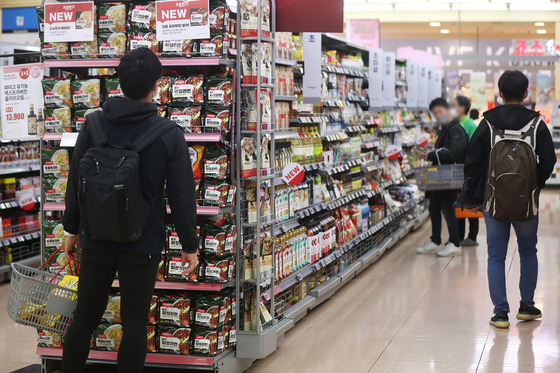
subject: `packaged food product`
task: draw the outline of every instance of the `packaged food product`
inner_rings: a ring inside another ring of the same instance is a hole
[[[157,82],[157,89],[152,101],[156,104],[161,105],[166,105],[170,103],[171,99],[171,79],[165,76],[160,78]]]
[[[227,51],[226,38],[221,31],[212,31],[211,34],[210,39],[201,40],[199,44],[199,52],[202,57],[208,57],[227,56]]]
[[[190,351],[190,347],[191,329],[189,328],[161,325],[157,329],[157,333],[158,351],[161,353],[165,353],[181,355],[189,355]]]
[[[228,193],[230,189],[230,185],[224,181],[213,181],[215,180],[208,181],[208,180],[204,182],[202,197],[205,204],[212,205],[218,205],[221,207],[226,207],[228,200]]]
[[[110,323],[121,323],[121,297],[119,293],[114,295],[110,295],[107,304],[105,312],[104,310],[103,319]]]
[[[72,94],[73,102],[73,106],[75,109],[88,108],[96,108],[100,106],[101,102],[101,81],[97,77],[92,79],[78,79],[72,80],[71,85]]]
[[[214,132],[218,131],[224,133],[229,133],[230,127],[230,111],[229,107],[224,107],[216,105],[206,105],[205,126],[205,132]]]
[[[197,44],[195,40],[185,39],[187,40],[167,40],[161,42],[161,56],[166,57],[192,57],[193,53],[197,53]]]
[[[127,35],[124,33],[98,33],[99,52],[99,56],[107,58],[120,58],[125,54],[127,45]]]
[[[210,9],[211,13],[209,17],[210,30],[225,30],[227,24],[228,24],[230,13],[230,9],[226,2],[222,0],[210,0]]]
[[[207,91],[207,103],[212,104],[227,106],[231,105],[232,101],[232,97],[233,91],[232,86],[233,86],[231,77],[227,76],[212,76],[207,79],[206,87]]]
[[[229,331],[229,336],[228,343],[229,347],[234,347],[236,344],[236,329],[235,324],[234,324],[230,326]]]
[[[53,220],[48,218],[43,220],[43,233],[46,250],[47,249],[51,251],[49,256],[49,253],[45,253],[45,260],[52,256],[57,249],[64,247],[65,239],[64,232],[64,228],[60,220]],[[54,258],[55,261],[58,258]]]
[[[45,132],[49,133],[72,132],[72,118],[71,109],[67,107],[62,108],[45,108],[44,112],[44,116],[45,122],[44,121]]]
[[[166,256],[162,254],[161,259],[158,265],[158,268],[156,276],[156,280],[158,281],[162,281],[165,279],[166,275],[167,266],[166,265]]]
[[[75,254],[76,262],[71,262],[69,266],[65,267],[69,260],[63,250],[57,252],[58,248],[46,248],[44,255],[44,262],[48,271],[53,274],[57,274],[60,270],[60,275],[75,274],[77,273],[77,268],[75,263],[79,263],[80,258],[80,254],[78,253]]]
[[[167,254],[166,259],[166,272],[165,279],[169,281],[179,281],[198,282],[198,267],[186,278],[180,274],[186,269],[182,265],[182,257],[172,254]]]
[[[151,30],[155,30],[156,24],[155,2],[141,2],[136,4],[132,4],[129,10],[128,17],[128,25],[130,29],[147,31]]]
[[[97,3],[98,23],[98,28],[99,32],[122,33],[126,32],[127,7],[125,3]]]
[[[190,18],[191,26],[203,26],[208,24],[208,9],[206,8],[192,8],[190,14]]]
[[[131,50],[143,47],[149,48],[153,52],[156,54],[160,54],[160,43],[157,39],[155,31],[144,31],[134,30],[129,33],[129,50]]]
[[[158,299],[157,295],[153,294],[148,315],[149,323],[150,324],[156,324],[158,311]]]
[[[156,325],[148,325],[147,328],[147,351],[148,353],[152,353],[157,351],[156,342]]]
[[[200,269],[199,276],[204,277],[204,282],[208,282],[225,283],[230,280],[229,275],[229,259],[222,259],[206,258],[203,263],[201,263]]]
[[[169,325],[185,327],[189,327],[190,323],[191,302],[190,298],[183,296],[175,296],[168,295],[164,296],[160,296],[158,300],[158,325]]]
[[[241,37],[253,37],[257,36],[258,32],[258,24],[259,20],[258,15],[258,0],[241,0],[240,3]]]
[[[97,350],[110,351],[118,351],[121,343],[123,331],[122,330],[122,325],[118,324],[101,323],[96,329],[94,334],[95,342],[95,347]]]
[[[225,219],[220,220],[222,221],[216,223],[212,222],[203,227],[202,232],[203,233],[202,240],[202,254],[206,257],[220,257],[226,254],[225,248],[227,232],[230,230],[228,224]]]
[[[207,148],[204,155],[204,175],[205,179],[212,179],[225,180],[227,176],[228,172],[228,156],[224,148],[217,145],[212,145]],[[227,196],[227,190],[226,193]]]
[[[218,334],[216,331],[200,330],[195,330],[193,334],[193,353],[197,355],[210,356],[215,356],[218,352]]]
[[[39,26],[39,33],[42,35],[44,32],[44,7],[40,6],[38,7],[36,7],[37,17],[38,22]]]
[[[167,229],[166,227],[168,240],[167,241],[167,253],[171,254],[180,255],[182,252],[182,246],[179,239],[173,223],[167,223]]]
[[[205,297],[200,297],[195,301],[194,312],[194,325],[199,328],[212,329],[217,329],[219,325],[218,326],[219,316],[219,307],[218,303],[215,298]]]
[[[46,177],[63,178],[68,177],[69,170],[70,164],[70,157],[69,153],[67,149],[59,148],[58,147],[50,148],[44,147],[41,153],[41,157],[43,165],[43,175]]]
[[[40,329],[37,329],[38,342],[37,345],[38,347],[51,348],[62,348],[63,343],[63,338],[61,334],[56,333]]]
[[[66,191],[67,183],[67,178],[43,178],[43,186],[45,198],[45,202],[64,203]]]
[[[173,79],[172,84],[172,103],[202,103],[204,100],[204,74],[197,75],[191,76],[187,78],[177,77]]]
[[[203,176],[203,171],[201,163],[204,155],[205,149],[205,145],[193,145],[189,147],[189,151],[194,179],[201,179]]]
[[[103,80],[103,88],[104,86],[103,96],[107,98],[116,97],[122,97],[123,95],[118,77],[105,77]]]
[[[243,82],[246,84],[256,84],[256,78],[254,75],[255,71],[253,67],[253,51],[252,44],[244,43],[241,47],[241,51],[242,59],[241,59],[243,71]]]
[[[43,92],[44,96],[45,108],[72,107],[71,83],[71,79],[61,79],[57,78],[45,77],[42,81]]]
[[[159,105],[157,107],[157,114],[162,117],[164,118],[168,118],[167,113],[167,106]]]
[[[98,41],[95,33],[93,41],[89,41],[75,42],[70,43],[70,57],[75,59],[92,58],[98,58]]]
[[[168,110],[170,120],[175,121],[178,125],[182,127],[186,133],[202,133],[202,111],[203,107],[198,104],[189,104],[179,105],[175,104],[170,106]]]
[[[250,136],[242,138],[241,143],[241,178],[247,178],[257,176],[257,159],[255,137]]]
[[[86,116],[96,111],[101,110],[103,109],[99,108],[92,108],[90,109],[77,109],[73,111],[72,125],[74,130],[75,128],[76,132],[80,131],[86,119]]]
[[[65,42],[53,42],[45,43],[45,42],[41,44],[41,50],[43,58],[48,59],[65,59],[69,58],[69,44]]]

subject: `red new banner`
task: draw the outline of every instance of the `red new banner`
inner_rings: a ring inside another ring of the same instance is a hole
[[[95,22],[94,6],[92,1],[88,2],[66,3],[45,3],[45,10],[44,25],[45,37],[44,35],[45,42],[93,41],[93,26]]]
[[[325,32],[342,33],[344,28],[344,22],[343,18],[344,12],[344,0],[276,0],[276,30],[280,32]]]

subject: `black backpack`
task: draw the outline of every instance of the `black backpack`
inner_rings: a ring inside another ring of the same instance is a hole
[[[539,191],[537,181],[537,159],[535,154],[536,140],[536,129],[541,117],[537,117],[519,131],[497,129],[488,122],[491,135],[491,148],[487,182],[485,191],[484,208],[493,219],[505,221],[524,221],[531,220],[538,212]]]
[[[81,225],[84,233],[92,239],[124,243],[134,242],[139,239],[146,225],[153,202],[149,203],[142,192],[140,174],[140,161],[139,152],[161,137],[165,133],[177,126],[157,115],[149,119],[151,123],[150,129],[136,140],[129,148],[120,148],[112,146],[109,142],[104,130],[104,121],[101,110],[87,116],[88,127],[92,137],[94,146],[87,150],[80,162],[78,197],[81,216]]]

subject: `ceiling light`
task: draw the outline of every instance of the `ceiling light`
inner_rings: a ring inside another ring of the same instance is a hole
[[[439,22],[429,22],[429,26],[432,27],[440,27],[441,25],[441,23]]]
[[[464,4],[481,3],[488,3],[488,0],[428,0],[432,3],[460,3]]]
[[[450,30],[448,29],[442,29],[441,28],[440,33],[445,34],[450,34]]]
[[[545,29],[537,29],[537,34],[546,34],[547,32],[547,30]]]
[[[507,4],[493,4],[489,3],[471,4],[467,4],[462,3],[462,4],[452,4],[452,10],[477,11],[507,11]]]
[[[534,25],[538,27],[544,27],[545,25],[545,23],[543,22],[535,22]]]
[[[501,3],[520,4],[526,4],[527,2],[527,0],[491,0],[491,2],[496,3]],[[550,0],[531,0],[531,3],[550,3]]]

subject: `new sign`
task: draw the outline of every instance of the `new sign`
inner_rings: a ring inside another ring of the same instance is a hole
[[[284,167],[282,175],[282,179],[289,185],[298,185],[303,181],[305,174],[304,167],[296,163],[290,163]]]
[[[93,2],[82,2],[78,3],[45,3],[45,42],[93,41],[94,35],[95,14]]]
[[[195,0],[181,1],[175,0],[173,1],[160,1],[156,2],[156,35],[158,40],[165,41],[179,40],[202,39],[206,39],[210,38],[209,12],[209,0]]]

